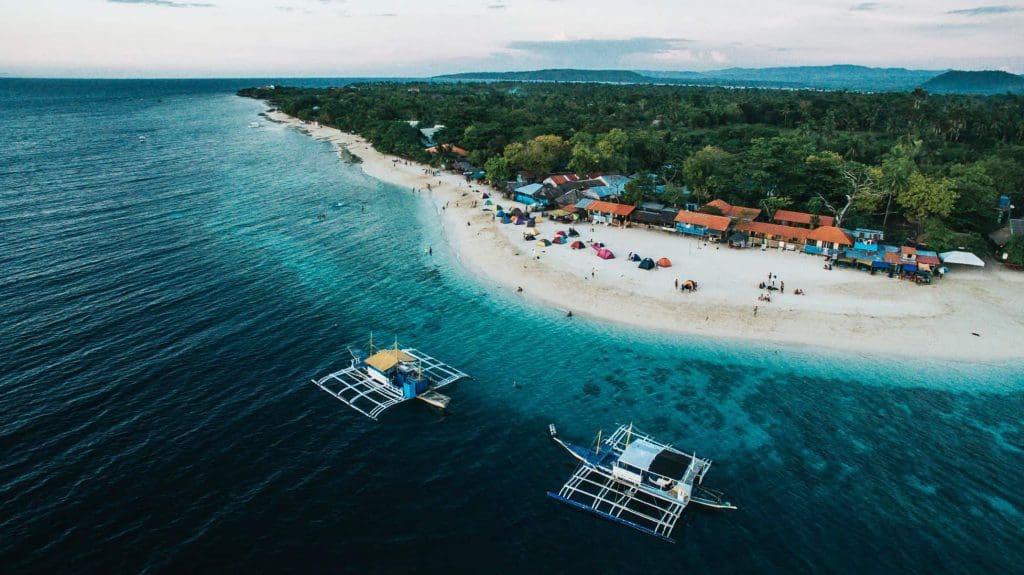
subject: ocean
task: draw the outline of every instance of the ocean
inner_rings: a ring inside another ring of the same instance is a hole
[[[257,117],[266,105],[234,96],[235,89],[266,81],[76,81],[0,79],[0,569],[3,573],[240,572],[363,573],[1020,573],[1024,564],[1024,362],[988,365],[879,356],[664,334],[569,317],[476,278],[448,247],[434,207],[423,197],[372,179],[340,160],[328,145]],[[625,422],[714,461],[704,484],[723,491],[740,509],[729,512],[686,511],[670,544],[546,499],[570,476],[575,464],[546,437],[552,421],[564,437],[584,442]],[[347,345],[365,345],[371,331],[379,345],[399,339],[472,375],[446,389],[453,403],[445,414],[418,402],[399,405],[372,422],[316,388],[310,379],[347,365]]]

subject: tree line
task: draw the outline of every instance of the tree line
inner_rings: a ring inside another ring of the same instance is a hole
[[[433,139],[469,150],[468,160],[484,169],[489,180],[500,183],[519,175],[538,180],[553,171],[620,173],[638,176],[627,186],[625,202],[656,200],[675,205],[705,202],[715,197],[769,211],[785,208],[835,216],[842,226],[883,228],[897,239],[916,237],[939,249],[968,245],[980,250],[982,236],[998,227],[996,203],[1001,194],[1024,206],[1024,95],[985,96],[933,95],[919,89],[908,93],[861,93],[633,85],[498,83],[365,83],[334,89],[250,88],[238,94],[263,99],[290,115],[361,134],[382,151],[433,164],[451,160],[450,151],[426,154],[413,119],[422,127],[445,125]]]

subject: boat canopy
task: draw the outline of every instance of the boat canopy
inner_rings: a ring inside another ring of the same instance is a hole
[[[623,451],[619,459],[620,462],[637,468],[643,470],[648,470],[652,462],[658,454],[662,451],[662,447],[643,439],[634,439]]]
[[[655,458],[651,465],[649,471],[662,476],[674,479],[682,479],[693,460],[692,456],[676,452],[668,449],[663,449]]]
[[[416,360],[415,357],[401,350],[391,349],[386,349],[378,352],[365,360],[368,365],[381,372],[386,372],[391,369],[400,362],[411,362]]]

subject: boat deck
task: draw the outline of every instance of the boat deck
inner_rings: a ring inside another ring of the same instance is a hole
[[[313,383],[353,409],[374,420],[387,409],[407,400],[404,396],[401,389],[393,385],[383,383],[372,378],[360,367],[350,366],[318,379],[314,379]],[[450,398],[435,391],[461,378],[469,378],[466,374],[426,354],[414,349],[403,349],[402,351],[414,357],[424,377],[429,383],[428,389],[415,398],[443,409],[448,405]]]
[[[617,480],[604,471],[584,464],[579,466],[569,480],[563,486],[558,493],[548,492],[549,497],[580,509],[594,513],[603,518],[621,523],[670,542],[675,542],[670,536],[685,506],[683,503],[655,497],[635,487]]]

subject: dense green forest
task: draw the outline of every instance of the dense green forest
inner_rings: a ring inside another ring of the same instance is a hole
[[[983,250],[982,236],[998,227],[996,205],[999,195],[1009,195],[1016,206],[1024,205],[1024,96],[939,96],[920,90],[907,93],[864,93],[710,88],[640,85],[498,83],[366,83],[334,89],[249,88],[238,94],[263,99],[290,115],[362,134],[381,151],[436,164],[452,159],[425,153],[414,119],[422,126],[445,125],[434,140],[466,148],[472,163],[484,167],[490,180],[500,183],[519,174],[537,180],[555,170],[640,174],[627,190],[627,202],[654,199],[677,205],[719,197],[735,204],[761,207],[770,212],[781,207],[838,216],[843,227],[884,227],[893,239],[920,238],[938,250],[965,244]]]

